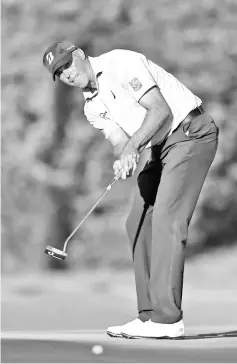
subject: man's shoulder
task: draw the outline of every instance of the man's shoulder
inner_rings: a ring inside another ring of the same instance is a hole
[[[102,54],[98,57],[101,62],[110,63],[112,64],[117,63],[119,64],[131,61],[135,58],[145,57],[142,54],[134,51],[123,49],[114,49],[106,53]]]

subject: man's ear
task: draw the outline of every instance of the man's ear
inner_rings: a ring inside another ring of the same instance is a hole
[[[83,60],[87,59],[86,58],[86,56],[83,50],[79,48],[78,48],[74,50],[73,53],[75,56],[81,58]]]

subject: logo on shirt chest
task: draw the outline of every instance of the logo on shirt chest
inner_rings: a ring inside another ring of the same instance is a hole
[[[139,91],[137,90],[141,89],[142,85],[140,81],[139,82],[138,78],[134,77],[136,78],[134,78],[130,81],[129,82],[130,86],[136,91]]]
[[[107,111],[106,111],[102,113],[100,113],[100,117],[104,119],[109,119],[107,116]]]

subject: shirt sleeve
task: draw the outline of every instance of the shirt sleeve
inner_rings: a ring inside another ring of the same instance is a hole
[[[148,61],[144,55],[135,52],[125,51],[126,55],[123,58],[124,60],[123,67],[119,68],[122,69],[122,74],[120,74],[122,81],[123,87],[128,90],[132,97],[138,102],[143,95],[154,86],[158,86],[152,75],[149,69]]]
[[[119,125],[114,122],[108,115],[108,113],[106,110],[102,113],[98,114],[92,110],[91,110],[89,102],[85,102],[84,109],[84,113],[87,119],[92,126],[97,129],[101,130],[107,140],[108,138],[110,133],[118,129],[120,129]]]

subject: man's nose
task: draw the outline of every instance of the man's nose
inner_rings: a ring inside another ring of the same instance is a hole
[[[63,71],[64,76],[68,79],[70,80],[70,76],[72,76],[72,72],[69,70],[67,69]]]
[[[64,70],[63,73],[65,77],[69,79],[70,77],[70,73]]]

